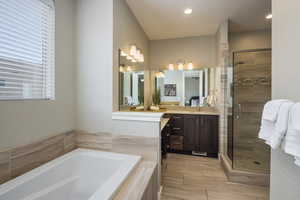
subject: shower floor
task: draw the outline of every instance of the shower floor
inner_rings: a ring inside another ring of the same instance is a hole
[[[251,172],[269,174],[270,172],[270,159],[263,155],[258,152],[257,153],[253,153],[253,151],[243,150],[238,150],[238,148],[236,153],[234,153],[233,168],[237,170],[247,171]]]

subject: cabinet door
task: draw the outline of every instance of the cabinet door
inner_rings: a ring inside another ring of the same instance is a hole
[[[172,128],[173,134],[178,135],[183,135],[184,127],[184,115],[180,115],[176,114],[178,115],[173,115],[172,118],[172,123],[173,127]]]
[[[202,152],[206,152],[209,154],[217,154],[218,152],[218,134],[219,130],[218,123],[218,116],[201,116],[200,118],[199,143],[199,151]]]
[[[187,151],[195,151],[196,149],[197,142],[198,128],[199,121],[197,116],[191,115],[185,115],[184,118],[184,150]]]

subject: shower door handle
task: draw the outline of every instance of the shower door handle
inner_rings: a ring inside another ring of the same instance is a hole
[[[236,119],[240,119],[241,108],[241,104],[238,104],[237,107],[238,107],[237,110],[237,114]]]

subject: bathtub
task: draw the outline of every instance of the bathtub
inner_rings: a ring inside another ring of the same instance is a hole
[[[82,149],[78,149],[66,154],[35,169],[4,184],[0,185],[0,200],[110,200],[123,182],[138,163],[141,157],[129,155]]]

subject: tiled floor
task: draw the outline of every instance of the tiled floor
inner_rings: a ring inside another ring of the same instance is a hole
[[[168,159],[164,162],[162,172],[163,180],[163,185],[162,200],[268,200],[268,188],[232,183],[228,182],[220,163],[217,159],[199,157],[176,154],[168,154]]]

